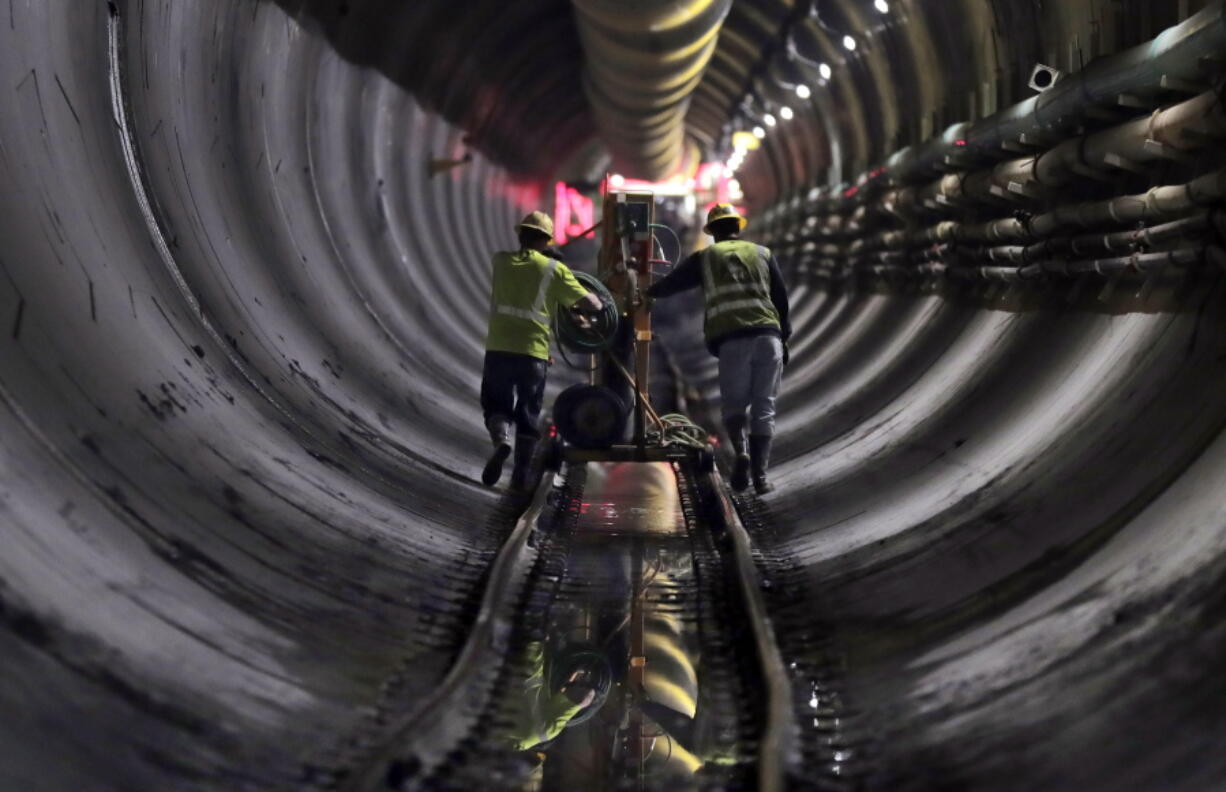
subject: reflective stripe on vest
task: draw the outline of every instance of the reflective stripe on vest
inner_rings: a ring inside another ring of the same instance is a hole
[[[536,297],[530,309],[525,309],[510,305],[500,304],[496,305],[494,309],[496,313],[545,324],[549,324],[549,315],[544,311],[549,289],[555,276],[557,268],[557,261],[549,258],[547,267],[543,273]]]
[[[707,318],[712,318],[731,311],[768,305],[773,308],[769,294],[769,283],[763,281],[761,274],[769,279],[769,270],[761,247],[754,246],[757,257],[763,265],[762,271],[751,281],[742,281],[717,285],[712,260],[715,251],[712,245],[705,253],[702,267]],[[720,299],[731,295],[752,298],[724,302]]]
[[[752,309],[762,307],[763,301],[758,298],[750,299],[721,303],[709,309],[706,314],[708,318],[715,318],[729,312],[745,309]]]

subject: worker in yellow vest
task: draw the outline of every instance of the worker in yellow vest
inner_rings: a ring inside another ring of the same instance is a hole
[[[775,427],[776,400],[788,354],[787,344],[790,334],[788,295],[778,264],[770,250],[739,238],[748,222],[729,204],[719,204],[710,209],[704,231],[715,239],[714,244],[693,254],[647,291],[648,298],[663,298],[701,285],[705,300],[704,333],[709,351],[718,357],[723,420],[735,454],[731,486],[740,492],[749,486],[751,474],[755,490],[761,495],[774,489],[766,478]]]
[[[499,252],[493,255],[491,305],[481,390],[481,404],[494,449],[481,478],[490,487],[500,479],[505,461],[512,453],[511,432],[515,428],[515,458],[511,483],[512,490],[524,490],[539,434],[539,424],[550,357],[551,330],[555,304],[582,313],[597,313],[603,308],[599,299],[581,286],[569,268],[549,248],[554,235],[552,218],[536,210],[515,227],[520,250]]]

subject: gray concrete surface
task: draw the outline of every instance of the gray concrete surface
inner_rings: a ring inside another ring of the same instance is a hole
[[[0,790],[255,790],[304,788],[315,765],[366,715],[393,673],[408,697],[438,681],[463,638],[466,616],[499,533],[487,522],[496,498],[475,483],[484,448],[475,407],[489,250],[511,243],[510,227],[540,193],[508,172],[548,177],[534,151],[570,151],[591,129],[567,82],[576,81],[566,25],[542,26],[519,4],[513,38],[474,37],[498,26],[496,7],[412,3],[379,35],[382,50],[369,57],[336,3],[7,0],[0,12],[0,364]],[[1220,789],[1226,776],[1223,599],[1226,558],[1226,344],[1220,275],[1148,298],[927,296],[795,286],[797,336],[783,403],[773,546],[805,564],[812,598],[794,607],[813,628],[839,635],[857,738],[872,750],[877,789]],[[1027,23],[1035,41],[1061,49],[1072,5]],[[481,121],[473,163],[430,179],[428,160],[463,154],[461,136]],[[765,202],[795,180],[776,164],[744,180]],[[683,360],[702,388],[713,384],[706,360]],[[914,2],[915,15],[940,31],[941,11]],[[536,84],[532,115],[509,99]],[[479,54],[480,73],[462,70],[464,44]],[[832,127],[852,139],[858,107]],[[354,2],[367,28],[381,6]],[[534,57],[547,58],[550,76],[535,81]],[[988,69],[977,42],[968,70]],[[947,35],[977,29],[974,14]],[[920,47],[917,63],[947,59]]]

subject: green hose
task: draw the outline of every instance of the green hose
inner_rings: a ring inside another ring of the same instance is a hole
[[[653,426],[648,428],[648,439],[653,445],[668,446],[680,446],[698,449],[703,449],[707,447],[708,434],[706,430],[691,421],[687,416],[680,414],[667,414],[660,417],[660,421],[663,425],[662,431]]]
[[[595,276],[582,272],[574,272],[575,277],[584,288],[598,297],[602,304],[602,310],[591,317],[588,328],[581,326],[570,311],[558,311],[555,320],[555,332],[559,345],[577,352],[593,354],[608,350],[615,342],[620,322],[620,316],[615,300],[607,288]]]

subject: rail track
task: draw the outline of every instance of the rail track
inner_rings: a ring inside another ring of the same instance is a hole
[[[312,788],[368,792],[372,790],[571,789],[646,790],[779,790],[796,785],[801,756],[796,704],[798,695],[767,614],[762,562],[719,475],[683,463],[588,464],[547,473],[493,561],[470,637],[443,683],[425,701],[384,703],[363,736],[351,741],[340,769]]]

